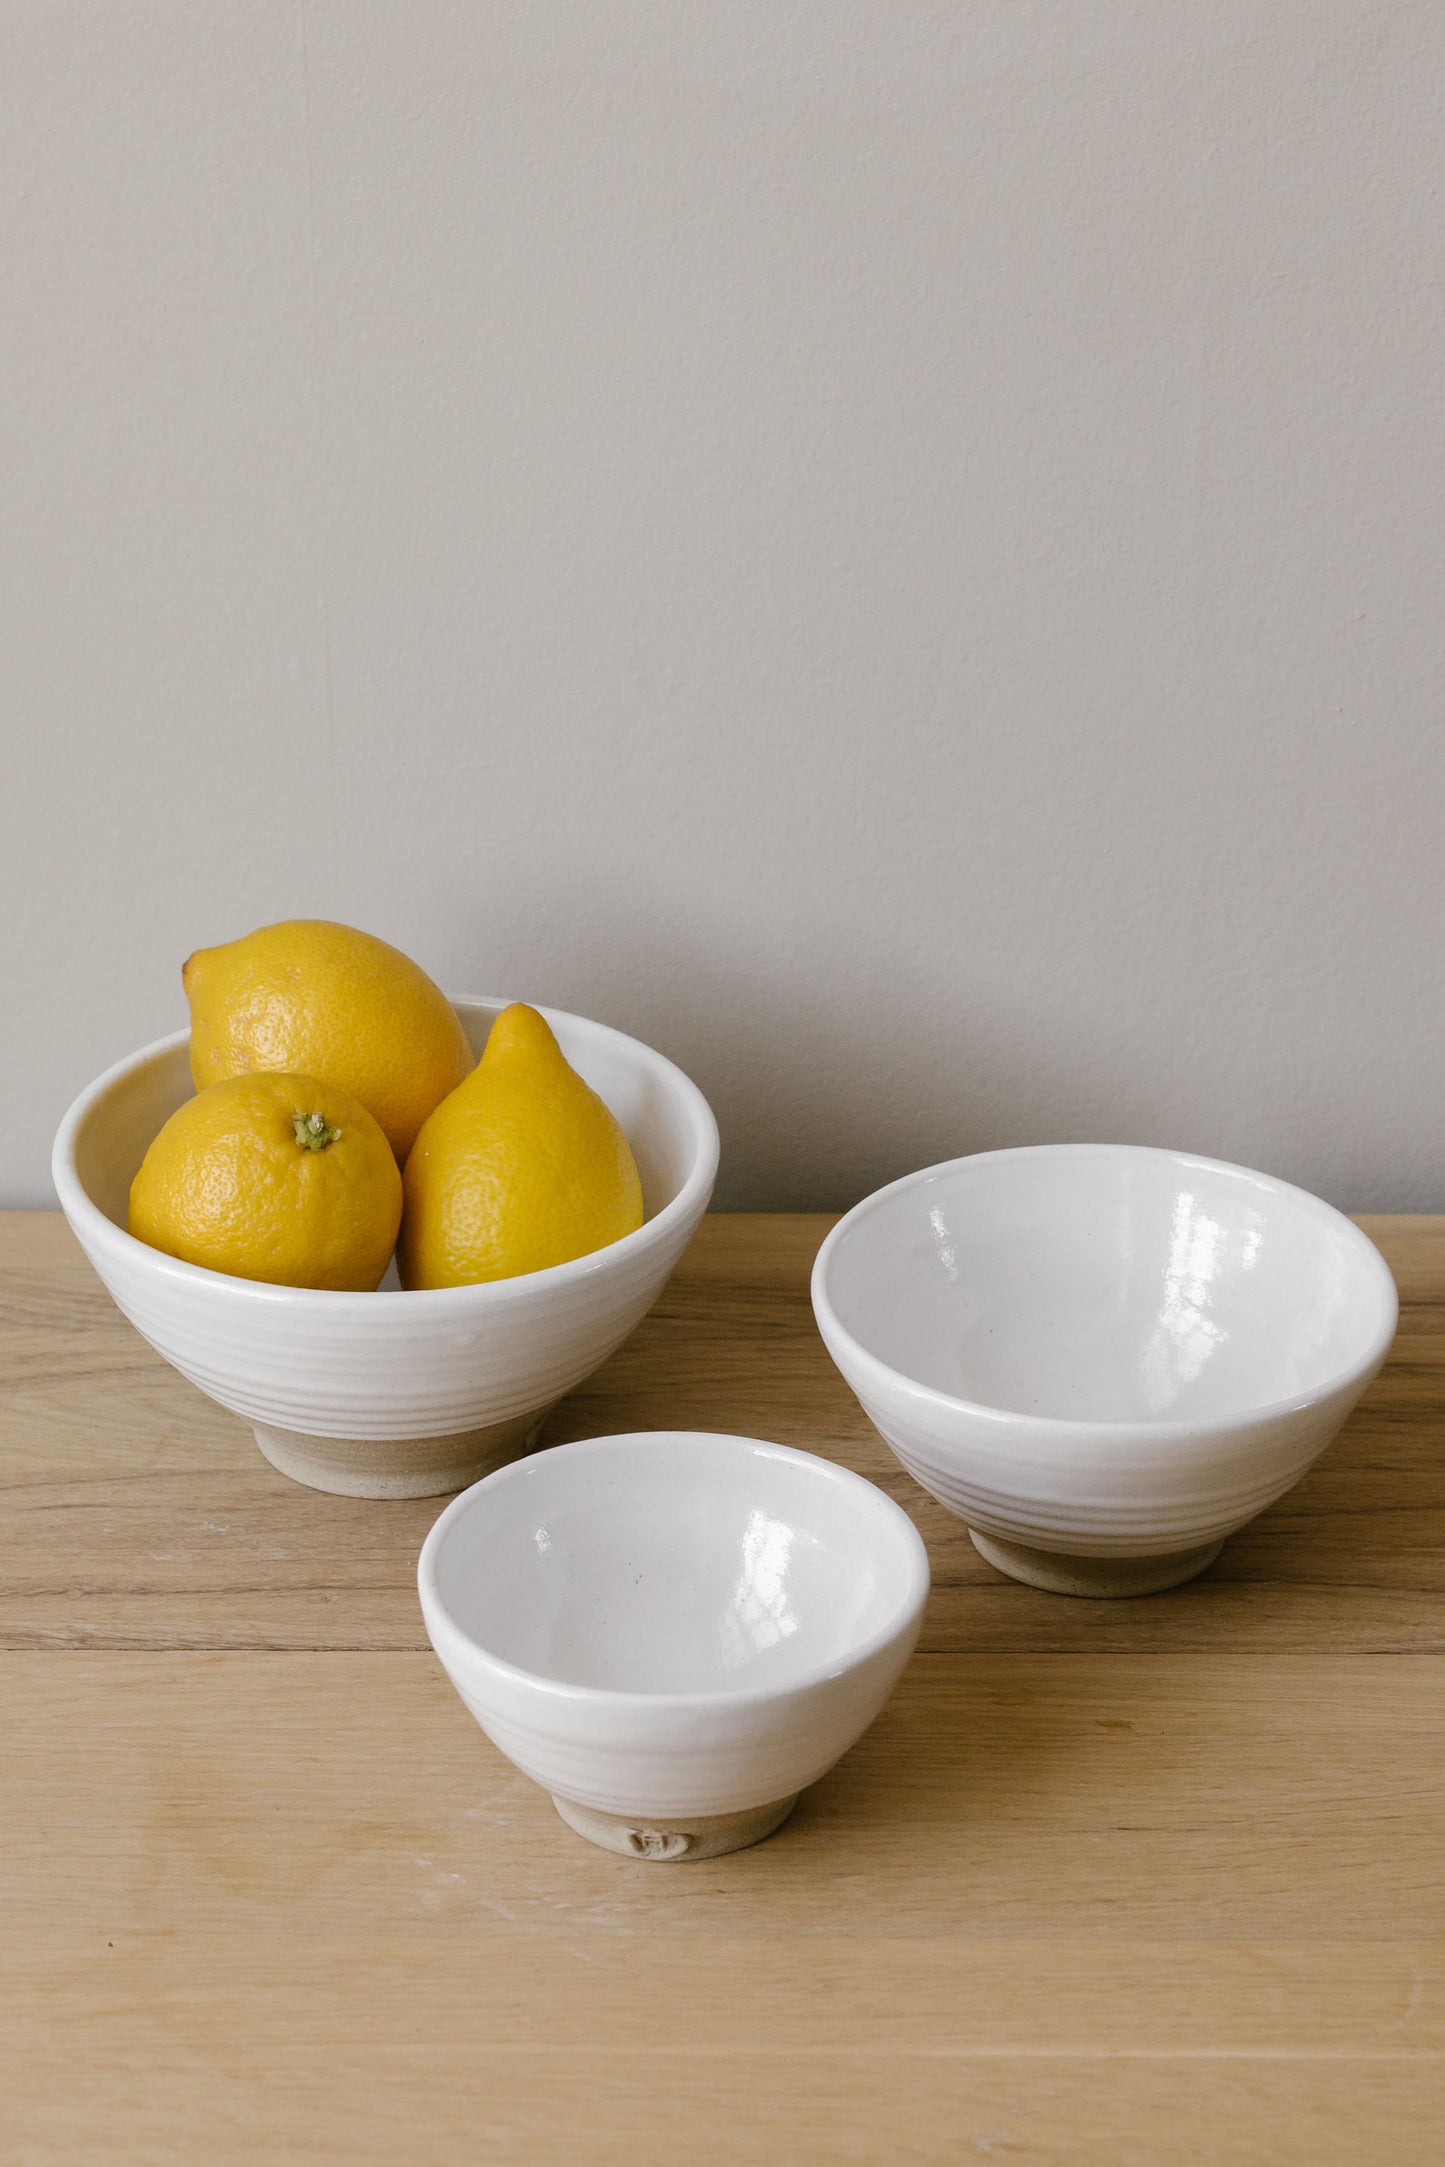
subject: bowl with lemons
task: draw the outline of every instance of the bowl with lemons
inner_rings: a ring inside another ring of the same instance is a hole
[[[699,1088],[658,1051],[597,1021],[520,1001],[445,995],[412,959],[374,936],[323,920],[288,921],[191,955],[182,972],[192,1025],[121,1060],[79,1094],[58,1129],[51,1168],[61,1207],[97,1274],[142,1337],[204,1393],[251,1425],[264,1456],[283,1473],[320,1490],[365,1497],[433,1496],[463,1488],[531,1447],[552,1407],[602,1363],[653,1305],[707,1206],[719,1160],[716,1122]]]

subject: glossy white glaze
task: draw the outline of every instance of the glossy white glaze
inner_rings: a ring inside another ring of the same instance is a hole
[[[62,1122],[53,1153],[53,1178],[66,1217],[117,1304],[152,1345],[207,1394],[286,1446],[292,1470],[323,1487],[380,1495],[420,1494],[455,1485],[456,1470],[517,1449],[532,1420],[588,1375],[638,1323],[660,1291],[707,1205],[717,1166],[717,1128],[702,1093],[666,1058],[617,1031],[562,1012],[544,1010],[569,1060],[609,1104],[628,1133],[643,1181],[646,1220],[639,1230],[602,1250],[544,1272],[472,1287],[349,1294],[269,1286],[189,1266],[136,1241],[124,1230],[129,1184],[153,1135],[191,1091],[185,1032],[129,1056],[81,1094]],[[457,999],[455,1007],[478,1050],[503,1000]],[[309,1438],[344,1441],[344,1451],[306,1456]],[[424,1452],[388,1452],[389,1445],[431,1439]],[[458,1435],[470,1440],[453,1453],[445,1445]]]
[[[697,1833],[679,1822],[737,1815],[787,1800],[826,1772],[877,1715],[916,1642],[930,1581],[925,1548],[907,1516],[872,1484],[826,1460],[762,1441],[708,1433],[654,1432],[591,1440],[547,1450],[489,1476],[446,1508],[423,1545],[417,1580],[429,1637],[462,1698],[493,1742],[529,1776],[569,1804],[636,1825],[649,1839],[631,1847],[639,1857],[706,1855]],[[758,1818],[749,1841],[777,1821]]]
[[[1385,1262],[1358,1228],[1314,1196],[1247,1169],[1143,1147],[1056,1145],[977,1155],[911,1174],[857,1205],[824,1240],[813,1273],[814,1310],[824,1342],[874,1423],[916,1480],[985,1536],[1072,1561],[1063,1574],[1028,1573],[1049,1586],[1088,1580],[1073,1564],[1086,1559],[1195,1559],[1289,1488],[1330,1440],[1383,1361],[1396,1328],[1397,1296]]]

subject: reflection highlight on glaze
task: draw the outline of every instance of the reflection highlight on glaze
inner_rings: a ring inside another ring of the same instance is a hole
[[[792,1527],[755,1508],[742,1535],[739,1577],[720,1626],[723,1659],[728,1669],[735,1669],[795,1633],[798,1623],[786,1590],[787,1567],[795,1533]]]
[[[1227,1335],[1209,1313],[1214,1289],[1227,1254],[1229,1235],[1224,1223],[1210,1215],[1192,1193],[1184,1189],[1177,1197],[1172,1217],[1159,1314],[1140,1361],[1140,1381],[1145,1403],[1153,1413],[1163,1413],[1199,1375]],[[1260,1221],[1254,1221],[1255,1245],[1249,1261],[1257,1254]]]
[[[929,1210],[929,1221],[934,1237],[937,1256],[946,1278],[955,1283],[958,1278],[957,1252],[941,1208],[936,1206]]]

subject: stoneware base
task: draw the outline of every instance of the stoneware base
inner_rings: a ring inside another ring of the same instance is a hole
[[[1044,1551],[987,1535],[969,1527],[970,1538],[978,1553],[1003,1574],[1048,1592],[1092,1598],[1127,1598],[1158,1592],[1186,1582],[1205,1570],[1222,1551],[1222,1539],[1188,1551],[1148,1557],[1091,1557]]]
[[[661,1862],[704,1860],[756,1844],[774,1832],[792,1812],[799,1794],[743,1811],[718,1815],[669,1818],[662,1823],[604,1813],[553,1794],[554,1807],[570,1828],[594,1844],[633,1859]]]
[[[254,1432],[260,1451],[279,1472],[304,1485],[333,1494],[378,1499],[394,1499],[438,1495],[462,1490],[501,1466],[522,1456],[535,1445],[551,1408],[504,1422],[450,1435],[394,1440],[377,1440],[324,1437],[256,1424]]]

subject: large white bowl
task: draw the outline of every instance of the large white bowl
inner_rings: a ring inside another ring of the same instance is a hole
[[[915,1480],[966,1521],[977,1549],[1003,1571],[1042,1587],[1075,1594],[1141,1594],[1188,1579],[1211,1562],[1224,1540],[1292,1486],[1330,1441],[1383,1362],[1397,1326],[1397,1295],[1387,1265],[1362,1232],[1324,1202],[1288,1184],[1238,1167],[1168,1151],[1122,1146],[1057,1145],[979,1154],[914,1173],[863,1200],[828,1234],[811,1279],[815,1314],[827,1348],[876,1427]]]
[[[119,1063],[82,1093],[63,1120],[53,1150],[53,1178],[65,1216],[117,1304],[145,1338],[203,1392],[253,1425],[261,1450],[281,1471],[320,1489],[365,1496],[429,1495],[455,1490],[529,1446],[554,1403],[591,1373],[635,1327],[656,1299],[707,1206],[719,1160],[716,1123],[702,1094],[679,1069],[650,1047],[598,1023],[544,1008],[568,1061],[609,1105],[629,1137],[641,1177],[646,1217],[641,1229],[583,1258],[518,1278],[447,1289],[347,1293],[278,1287],[190,1266],[136,1240],[125,1231],[129,1185],[154,1134],[191,1092],[186,1032],[162,1040]],[[453,1003],[478,1053],[504,1000],[466,997]]]
[[[539,1453],[488,1477],[443,1511],[422,1549],[417,1582],[428,1635],[461,1698],[500,1751],[552,1794],[563,1819],[591,1841],[641,1859],[699,1859],[761,1840],[785,1819],[801,1790],[826,1772],[878,1714],[915,1644],[930,1583],[926,1551],[908,1516],[871,1483],[825,1459],[762,1441],[719,1434],[655,1432],[586,1440]]]

